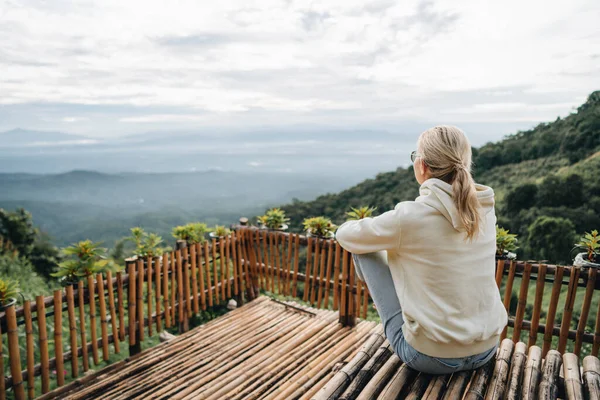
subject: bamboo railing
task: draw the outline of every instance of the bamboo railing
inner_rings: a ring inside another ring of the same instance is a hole
[[[47,297],[39,296],[33,301],[25,301],[22,307],[11,306],[0,314],[0,385],[0,400],[8,396],[18,399],[33,398],[78,377],[123,351],[123,342],[127,342],[130,356],[139,353],[144,340],[166,329],[183,332],[190,328],[190,320],[201,311],[220,306],[233,297],[240,304],[254,299],[261,291],[299,299],[317,308],[338,310],[340,324],[354,326],[357,319],[375,315],[367,286],[356,278],[352,257],[334,239],[324,239],[277,231],[268,231],[246,226],[238,226],[230,236],[190,246],[182,245],[160,257],[128,260],[124,272],[89,277],[76,287],[67,287]],[[527,348],[542,343],[544,357],[552,346],[562,353],[568,350],[578,356],[588,354],[597,355],[600,347],[600,306],[596,292],[600,287],[600,278],[596,270],[531,263],[498,261],[496,281],[511,319],[502,336],[527,342]],[[8,364],[1,355],[8,353]]]

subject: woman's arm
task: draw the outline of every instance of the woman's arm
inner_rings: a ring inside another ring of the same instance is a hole
[[[395,209],[373,218],[365,218],[360,220],[348,221],[341,225],[336,232],[336,238],[342,247],[348,251],[355,254],[361,254],[370,253],[383,250],[393,250],[399,248],[400,237],[401,233],[400,226],[400,218],[401,212],[399,209]]]

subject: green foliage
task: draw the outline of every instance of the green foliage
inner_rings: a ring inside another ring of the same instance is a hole
[[[348,218],[348,220],[359,220],[365,218],[371,217],[374,211],[376,211],[377,207],[363,206],[355,208],[356,207],[351,207],[351,211],[347,212],[346,214]]]
[[[215,236],[219,237],[223,237],[228,236],[231,232],[231,230],[222,225],[218,225],[211,229],[211,231]]]
[[[518,249],[517,242],[518,244],[517,234],[512,234],[506,229],[500,227],[496,224],[496,255],[500,257],[504,256],[508,252],[514,252]]]
[[[528,245],[532,251],[540,255],[542,259],[555,260],[560,263],[565,263],[570,262],[569,255],[575,235],[575,226],[570,220],[563,218],[557,217],[539,216],[528,228]]]
[[[65,282],[76,282],[83,278],[108,271],[109,270],[114,271],[118,270],[112,262],[106,258],[106,249],[100,247],[100,243],[94,243],[89,240],[85,240],[63,249],[63,255],[68,258],[59,264],[58,271],[50,275],[56,277],[63,278]]]
[[[195,222],[197,223],[189,223],[185,225],[175,227],[172,231],[172,236],[179,240],[184,240],[190,245],[198,243],[203,243],[205,240],[205,235],[209,230],[205,223]]]
[[[338,226],[334,225],[330,219],[322,216],[307,218],[303,221],[303,225],[306,232],[312,235],[322,237],[332,237],[337,227]]]
[[[505,213],[515,213],[521,210],[530,208],[536,205],[536,199],[538,190],[538,186],[533,183],[527,183],[518,186],[507,194],[505,201]]]
[[[161,237],[154,233],[148,233],[143,229],[139,227],[131,228],[131,236],[127,239],[135,243],[135,248],[132,254],[139,257],[159,257],[168,249],[162,246],[163,241]]]
[[[5,279],[0,278],[0,305],[4,305],[12,298],[16,298],[20,290],[18,282],[16,281]]]
[[[575,244],[576,248],[584,250],[587,254],[587,260],[592,262],[596,262],[600,261],[600,238],[597,230],[593,230],[593,231],[585,233],[583,237],[580,238],[579,242]]]
[[[263,225],[267,228],[272,229],[279,229],[290,221],[286,216],[286,212],[280,208],[273,208],[268,210],[264,215],[257,218],[259,224]]]

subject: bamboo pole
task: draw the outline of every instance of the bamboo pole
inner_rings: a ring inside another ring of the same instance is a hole
[[[537,341],[538,330],[540,319],[542,302],[543,298],[545,282],[546,270],[546,265],[542,264],[539,267],[536,279],[536,285],[535,298],[532,317],[531,318],[531,325],[528,344],[528,347],[534,346]]]
[[[144,305],[143,294],[144,277],[145,273],[144,268],[144,259],[138,259],[137,264],[137,273],[136,271],[137,283],[136,294],[137,298],[136,301],[137,321],[138,325],[137,330],[137,343],[141,345],[141,343],[144,339]],[[132,283],[134,286],[136,283],[134,280]]]
[[[62,293],[59,289],[54,292],[54,337],[57,380],[58,387],[64,385],[64,361],[63,354],[62,331]]]
[[[533,400],[537,399],[538,391],[538,386],[541,375],[542,355],[542,351],[540,347],[536,346],[531,346],[529,350],[525,367],[522,386],[522,400]]]
[[[319,278],[318,293],[317,308],[321,308],[323,297],[323,293],[324,285],[323,285],[325,274],[325,262],[327,251],[326,245],[330,244],[330,241],[325,241],[323,246],[321,250],[320,265],[320,273]]]
[[[555,273],[553,286],[547,315],[546,320],[543,349],[542,352],[542,357],[545,358],[550,348],[552,341],[552,329],[554,325],[558,300],[560,295],[563,274],[564,272],[564,267],[557,267]]]
[[[184,326],[185,312],[184,289],[184,281],[182,261],[182,249],[178,249],[175,253],[176,258],[177,280],[177,298],[178,306],[177,311],[178,315],[177,319],[178,323],[178,330],[180,333],[185,331]]]
[[[514,328],[513,331],[513,337],[512,339],[515,343],[520,341],[521,325],[523,321],[525,311],[527,304],[527,300],[529,285],[531,270],[531,264],[526,262],[525,268],[521,282],[516,315]]]
[[[339,398],[339,400],[347,400],[356,398],[374,375],[386,362],[393,353],[391,346],[386,340],[376,351],[358,372],[355,377],[350,383],[350,384]]]
[[[79,322],[80,332],[82,347],[82,351],[83,371],[86,372],[89,370],[89,358],[87,344],[86,334],[85,313],[85,303],[83,286],[84,284],[82,280],[78,284],[78,298],[79,318]]]
[[[233,269],[233,296],[238,298],[239,294],[239,282],[240,276],[238,273],[238,268],[236,252],[236,232],[232,231],[230,235],[229,246],[228,246],[231,265]],[[230,267],[228,261],[228,269]]]
[[[261,232],[256,232],[257,250],[257,257],[261,260],[263,266],[259,265],[257,268],[257,273],[262,275],[264,284],[263,289],[268,291],[270,286],[270,281],[267,267],[269,264],[269,256],[267,250],[267,245],[268,239],[266,229]],[[246,234],[250,236],[250,246],[246,247],[247,250],[253,245],[255,233],[251,231],[246,231]],[[249,254],[247,254],[247,258],[249,259]],[[262,252],[261,249],[261,243],[262,245]],[[262,240],[260,239],[262,234]]]
[[[335,242],[336,252],[335,250],[334,270],[333,293],[334,298],[333,299],[333,309],[338,311],[339,305],[339,295],[340,295],[338,285],[340,277],[340,257],[341,247],[337,241]]]
[[[600,399],[600,360],[594,356],[586,356],[583,361],[583,377],[585,396],[586,399]]]
[[[200,301],[200,306],[202,310],[206,310],[206,296],[205,292],[204,273],[202,249],[202,244],[200,243],[195,244],[196,250],[197,263],[199,279]]]
[[[217,265],[216,242],[215,238],[212,238],[212,257],[213,275],[214,285],[215,297],[215,301],[218,305],[220,302],[220,295],[218,287],[219,279],[218,281]]]
[[[245,285],[243,269],[241,247],[242,247],[243,237],[241,233],[235,230],[234,235],[234,254],[234,262],[237,273],[238,289],[238,293],[237,293],[240,306],[244,304]]]
[[[497,261],[496,274],[496,281],[498,289],[500,289],[501,284],[504,271],[505,263],[503,259]]]
[[[515,347],[514,343],[509,339],[504,339],[501,343],[496,359],[494,370],[485,399],[486,400],[502,400],[507,389],[508,378],[511,362],[512,354]]]
[[[564,379],[565,391],[569,400],[584,400],[583,391],[583,387],[581,381],[581,377],[579,365],[579,359],[577,355],[570,353],[563,355],[563,363]]]
[[[430,382],[428,387],[423,396],[423,399],[432,400],[437,400],[441,399],[448,384],[448,381],[451,375],[436,375]],[[477,400],[481,400],[479,397]]]
[[[325,276],[325,281],[324,302],[324,308],[327,309],[329,304],[331,271],[333,259],[333,241],[329,241],[328,243],[327,260],[327,264]]]
[[[287,244],[288,242],[287,255],[287,264],[286,262],[287,268],[285,284],[285,295],[288,296],[290,295],[290,285],[292,277],[291,278],[292,268],[292,263],[293,261],[292,256],[293,244],[294,236],[289,234]]]
[[[341,292],[340,309],[339,313],[340,317],[340,321],[342,325],[347,326],[347,297],[346,290],[348,278],[348,269],[349,265],[348,258],[349,254],[344,248],[343,252],[342,263],[342,275]]]
[[[224,247],[223,238],[220,238],[218,243],[219,251],[220,278],[221,286],[221,298],[222,302],[227,300],[225,280],[225,274],[226,274],[224,262],[224,257],[225,259],[224,252]]]
[[[307,238],[308,243],[307,248],[306,270],[305,272],[306,276],[306,280],[304,284],[304,290],[303,301],[309,301],[310,288],[311,268],[313,241],[312,236]]]
[[[543,373],[542,380],[539,386],[539,399],[556,399],[558,395],[558,385],[559,373],[562,363],[561,354],[555,350],[551,350],[547,353],[543,369]]]
[[[379,399],[391,399],[402,398],[400,396],[404,389],[408,388],[413,379],[418,373],[417,371],[410,368],[405,364],[402,364],[395,374],[388,383],[382,391],[378,398]]]
[[[92,275],[87,277],[88,284],[89,302],[90,328],[91,332],[92,348],[92,355],[94,364],[97,365],[99,364],[98,350],[97,335],[96,316],[95,297],[95,283]]]
[[[208,293],[208,306],[211,307],[213,306],[213,289],[211,281],[210,264],[210,256],[209,252],[208,243],[204,241],[203,253],[205,270],[206,272],[207,287]]]
[[[466,389],[470,379],[473,372],[468,370],[466,371],[461,371],[453,373],[443,398],[445,400],[461,400]]]
[[[310,302],[311,306],[314,306],[315,300],[315,293],[317,290],[317,278],[319,275],[319,265],[322,241],[317,237],[315,240],[315,248],[313,262],[313,268],[312,277],[310,285]]]
[[[22,381],[21,362],[19,348],[18,330],[14,304],[6,308],[5,313],[7,324],[7,333],[8,341],[9,359],[11,375],[13,379],[12,387],[14,394],[16,400],[25,400],[25,395],[24,386]]]
[[[107,287],[109,303],[109,312],[111,320],[111,324],[112,334],[115,339],[113,342],[114,344],[115,354],[120,352],[118,335],[119,335],[117,328],[116,312],[114,298],[114,290],[113,286],[112,273],[111,271],[107,271]]]
[[[521,398],[522,382],[526,359],[525,353],[527,350],[526,344],[522,342],[518,342],[515,347],[515,348],[511,363],[511,368],[509,376],[508,390],[506,398],[508,400],[517,400]]]
[[[165,320],[165,327],[170,329],[171,325],[171,315],[169,297],[169,252],[164,252],[162,260],[162,286],[163,304]]]
[[[506,284],[504,298],[504,305],[506,310],[510,315],[510,303],[514,281],[515,272],[516,266],[516,262],[513,260],[511,260],[509,269],[509,273]],[[503,331],[501,335],[501,340],[506,339],[507,331],[507,325]]]
[[[176,265],[176,254],[173,250],[170,255],[171,282],[171,287],[170,306],[172,326],[177,326],[176,313],[176,306],[175,308],[176,300],[176,294],[177,287],[178,273]]]
[[[464,400],[483,400],[485,396],[486,390],[493,373],[495,362],[495,357],[488,362],[483,366],[477,369],[474,374],[473,378],[465,395]]]
[[[583,337],[587,324],[591,302],[594,292],[594,288],[596,280],[597,274],[597,268],[590,268],[588,272],[588,278],[583,302],[579,320],[578,322],[576,338],[573,352],[578,356],[580,355],[582,345]]]
[[[108,334],[107,317],[105,299],[103,278],[101,274],[97,274],[96,279],[98,283],[98,295],[100,314],[101,327],[102,345],[103,360],[108,361],[109,357]]]
[[[117,282],[117,299],[118,303],[119,323],[119,333],[118,340],[123,341],[125,340],[125,332],[124,311],[124,307],[123,284],[123,278],[121,272],[117,272],[116,276]]]
[[[147,265],[146,272],[146,281],[147,279],[146,290],[147,296],[146,301],[147,305],[148,335],[151,337],[153,333],[152,328],[153,323],[152,318],[153,313],[152,310],[152,301],[153,297],[152,288],[153,266],[152,267],[153,261],[153,257],[147,257],[146,264]],[[158,261],[156,263],[156,268],[158,268]],[[155,257],[154,260],[157,260]]]
[[[400,359],[396,354],[392,354],[385,363],[375,374],[360,393],[356,399],[359,400],[368,400],[375,399],[384,388],[402,363]]]
[[[226,240],[225,255],[226,274],[227,292],[227,297],[230,298],[232,297],[232,292],[230,276],[231,274],[231,250],[232,240],[231,235],[228,235],[225,240]],[[235,274],[234,277],[235,278]]]
[[[36,296],[37,314],[38,324],[40,356],[42,383],[42,393],[44,394],[49,391],[49,364],[48,341],[46,324],[45,307],[43,296]],[[19,373],[20,375],[20,368]]]
[[[4,360],[3,343],[4,337],[1,328],[1,323],[0,325],[0,400],[6,400],[6,390],[5,371]],[[30,400],[32,398],[31,394],[30,396]]]
[[[156,315],[156,328],[157,332],[162,332],[162,321],[161,302],[162,282],[161,278],[162,268],[162,256],[160,256],[155,258],[155,266],[154,268],[155,276],[154,280],[155,284],[155,293]]]
[[[27,386],[28,398],[31,399],[35,398],[35,391],[34,372],[35,364],[34,345],[33,328],[31,308],[31,302],[28,300],[23,303],[26,337],[26,353],[27,375]],[[3,365],[0,365],[0,369],[2,369],[2,373],[4,373]],[[67,287],[71,289],[71,300],[72,298],[72,286]],[[0,376],[0,380],[4,381],[4,376]],[[0,342],[2,342],[2,336],[0,332]],[[0,392],[4,392],[4,388],[0,388]],[[0,357],[4,357],[3,356],[0,349]],[[70,334],[73,334],[72,330]]]
[[[577,290],[577,286],[579,279],[580,267],[573,267],[569,282],[568,290],[564,308],[559,340],[558,350],[562,355],[565,351],[572,318],[573,308]]]
[[[276,276],[277,282],[274,287],[279,290],[279,293],[281,293],[281,263],[279,237],[278,232],[274,232],[274,244],[275,256],[274,254],[275,261],[275,265],[274,263],[275,270],[274,272]]]
[[[188,257],[188,248],[184,247],[182,250],[183,254],[183,260],[182,264],[184,287],[184,294],[185,298],[184,303],[184,331],[189,331],[189,319],[192,314],[192,302],[190,302],[191,292],[190,287],[190,283]]]
[[[297,298],[297,281],[299,269],[299,256],[300,246],[299,241],[300,237],[299,235],[295,235],[294,248],[295,248],[294,257],[294,268],[293,289],[293,296]]]
[[[78,358],[76,354],[78,348],[77,343],[77,328],[75,314],[75,308],[74,299],[73,286],[70,285],[66,287],[67,307],[69,323],[70,341],[70,345],[71,353],[76,355],[71,357],[71,375],[74,379],[78,377]],[[31,371],[28,370],[28,376],[33,373],[33,366]]]
[[[137,298],[136,294],[137,288],[135,276],[136,270],[136,262],[128,262],[127,266],[128,270],[129,279],[130,279],[128,287],[128,307],[129,329],[129,349],[130,355],[134,355],[138,352],[139,346],[135,346],[139,343],[136,337],[136,323],[137,311],[136,302]]]

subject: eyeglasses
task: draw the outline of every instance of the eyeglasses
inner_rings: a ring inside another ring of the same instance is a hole
[[[412,151],[410,156],[411,160],[411,162],[413,162],[414,163],[417,157],[421,157],[422,156],[418,154],[417,151]]]

